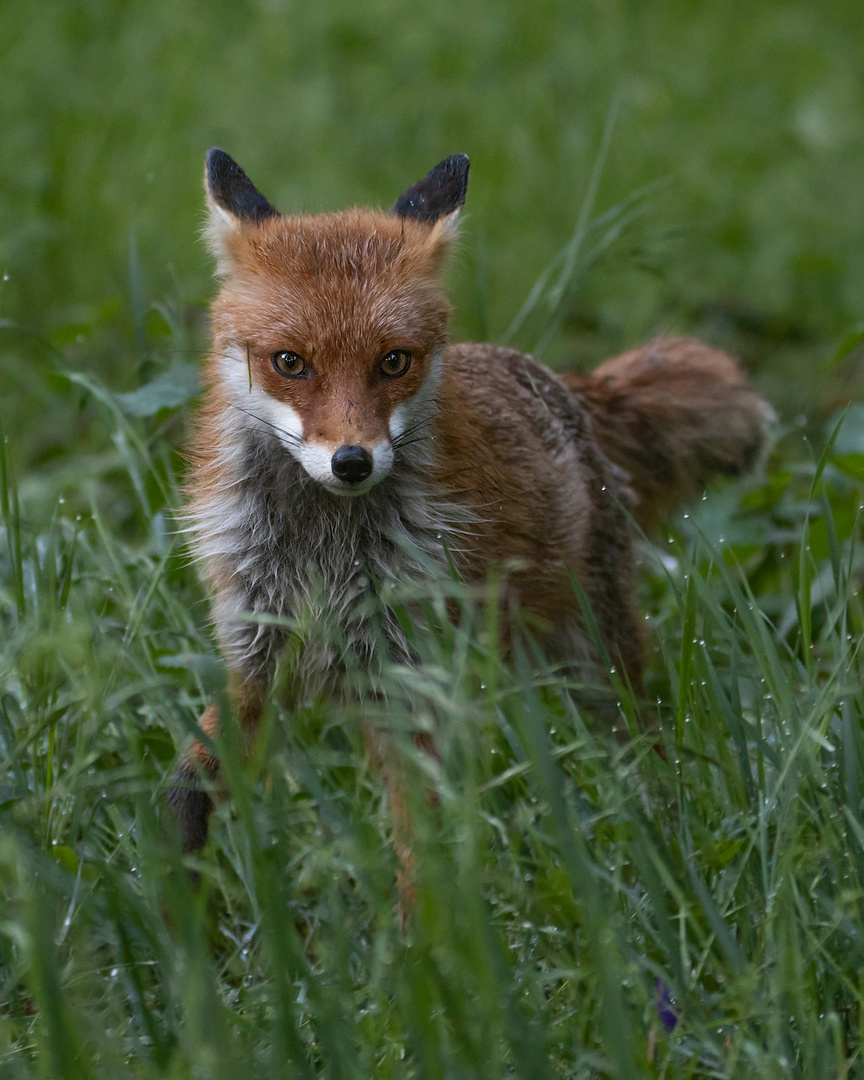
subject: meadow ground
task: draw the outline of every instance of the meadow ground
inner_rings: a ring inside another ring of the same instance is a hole
[[[44,2],[4,1],[1,49],[0,271],[0,1074],[5,1078],[269,1078],[858,1077],[864,1070],[864,698],[860,668],[864,430],[860,344],[864,338],[864,89],[860,78],[864,21],[857,1],[691,4],[443,2],[422,11],[399,2]],[[441,617],[443,584],[429,593],[416,673],[386,672],[389,726],[435,725],[443,752],[440,771],[406,753],[417,778],[418,903],[411,926],[401,930],[393,908],[395,863],[381,783],[366,762],[355,716],[325,701],[274,720],[247,768],[230,768],[233,804],[221,808],[193,892],[159,814],[164,783],[203,706],[222,686],[203,597],[175,530],[184,438],[202,348],[209,263],[198,242],[202,152],[222,143],[280,208],[310,210],[389,200],[448,152],[468,151],[473,167],[462,251],[453,268],[454,337],[511,341],[559,367],[581,368],[657,332],[691,332],[741,355],[780,414],[776,445],[761,477],[711,492],[645,551],[641,595],[649,660],[649,715],[667,748],[665,760],[652,750],[627,687],[616,681],[619,735],[575,704],[563,677],[529,654],[504,665],[489,646],[493,630],[467,594],[458,630]],[[422,793],[431,782],[441,799],[433,812]]]

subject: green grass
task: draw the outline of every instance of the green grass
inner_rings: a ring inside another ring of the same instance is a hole
[[[856,1077],[864,1071],[864,747],[861,657],[864,418],[860,397],[860,324],[864,291],[859,4],[703,5],[443,3],[422,10],[391,0],[365,4],[42,3],[8,1],[3,8],[0,209],[0,587],[0,1076],[49,1078],[343,1078]],[[193,892],[161,810],[162,791],[204,705],[221,691],[223,676],[208,629],[207,606],[176,530],[185,418],[195,394],[209,265],[197,241],[202,151],[221,142],[285,210],[388,201],[447,152],[467,150],[473,169],[463,251],[453,270],[457,336],[509,338],[558,365],[581,366],[658,330],[689,331],[744,354],[784,418],[763,477],[713,491],[645,552],[640,602],[645,614],[649,705],[641,714],[617,676],[618,726],[577,706],[562,675],[531,654],[503,665],[471,595],[458,630],[442,618],[441,585],[431,586],[417,672],[386,672],[387,724],[402,732],[434,724],[443,755],[439,770],[404,747],[417,828],[417,908],[408,927],[399,927],[387,797],[364,752],[356,710],[310,701],[291,718],[276,711],[247,767],[225,751],[234,799],[219,809]],[[657,1004],[665,986],[679,1021],[667,1032]],[[663,758],[643,724],[659,729]]]
[[[355,710],[312,701],[291,718],[277,715],[245,770],[228,757],[234,801],[219,810],[211,844],[195,862],[202,887],[191,890],[170,834],[160,823],[160,792],[199,709],[221,685],[200,599],[179,545],[155,512],[144,543],[124,543],[98,514],[76,521],[62,511],[41,530],[23,521],[3,456],[4,693],[0,707],[0,875],[5,900],[0,925],[0,1059],[6,1077],[338,1076],[343,1077],[856,1076],[861,1067],[864,739],[861,728],[861,481],[860,414],[854,413],[819,462],[774,469],[742,499],[734,488],[706,497],[656,555],[646,548],[650,694],[666,757],[633,724],[634,704],[621,684],[619,734],[575,705],[561,677],[530,656],[506,666],[489,650],[487,616],[477,618],[469,596],[460,629],[446,622],[433,589],[417,674],[385,673],[386,723],[400,731],[434,723],[443,755],[440,771],[408,754],[417,823],[418,899],[412,923],[401,931],[394,908],[396,868],[381,782],[366,762]],[[153,490],[173,504],[156,425],[122,420],[99,391],[143,506]],[[680,1019],[671,1034],[659,1022],[657,980],[668,988]],[[440,793],[437,811],[425,802],[427,783]]]

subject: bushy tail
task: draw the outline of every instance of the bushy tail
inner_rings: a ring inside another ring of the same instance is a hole
[[[734,359],[722,352],[687,338],[658,338],[641,347],[604,362],[591,376],[564,375],[565,381],[591,411],[598,441],[608,458],[627,472],[638,501],[632,512],[639,526],[649,528],[674,505],[699,495],[713,478],[724,475],[739,476],[756,466],[765,448],[773,411],[752,386]]]

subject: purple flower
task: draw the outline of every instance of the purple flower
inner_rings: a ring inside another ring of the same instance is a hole
[[[655,978],[655,1003],[659,1018],[665,1030],[669,1032],[674,1030],[678,1021],[678,1015],[668,987],[662,979]]]

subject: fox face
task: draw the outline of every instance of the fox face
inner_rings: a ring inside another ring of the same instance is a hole
[[[280,216],[227,155],[215,149],[208,156],[206,183],[210,215],[207,232],[223,282],[213,307],[214,355],[210,374],[229,406],[248,422],[262,426],[320,484],[335,495],[362,496],[391,472],[397,452],[431,416],[450,310],[438,278],[467,186],[467,157],[447,158],[384,213],[353,211],[315,217]]]

